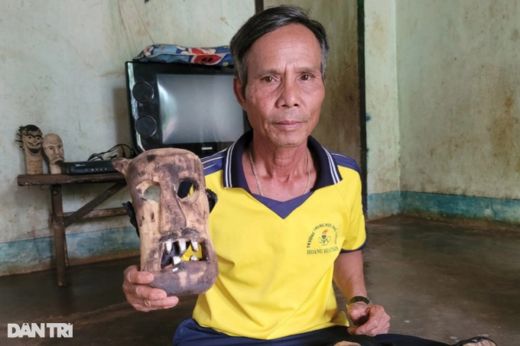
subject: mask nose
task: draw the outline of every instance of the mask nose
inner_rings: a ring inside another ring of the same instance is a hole
[[[173,192],[161,198],[161,233],[169,233],[178,231],[182,229],[186,228],[187,224],[186,216],[184,212],[181,204],[174,190]]]

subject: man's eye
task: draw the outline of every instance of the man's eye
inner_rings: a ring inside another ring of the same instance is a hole
[[[309,74],[303,74],[301,77],[302,80],[306,81],[311,79],[313,77]]]
[[[263,77],[262,80],[268,83],[270,83],[274,81],[274,78],[271,76],[265,76],[267,77]]]

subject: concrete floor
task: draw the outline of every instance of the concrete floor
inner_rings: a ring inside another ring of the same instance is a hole
[[[366,279],[371,299],[385,306],[392,319],[391,332],[415,335],[438,340],[451,344],[461,339],[477,335],[488,335],[501,346],[515,346],[520,344],[520,228],[455,220],[439,221],[400,216],[368,222],[369,243],[365,251]],[[179,322],[190,316],[195,298],[184,299],[176,309],[147,313],[135,312],[126,302],[121,289],[123,269],[137,262],[137,258],[126,259],[68,268],[70,287],[57,287],[55,271],[48,271],[0,277],[0,345],[168,345]],[[74,323],[74,339],[7,339],[7,323]]]

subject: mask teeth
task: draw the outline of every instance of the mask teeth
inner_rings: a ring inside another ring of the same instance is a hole
[[[163,242],[162,250],[163,252],[162,265],[163,267],[168,265],[168,262],[175,267],[182,262],[182,257],[186,252],[190,245],[192,251],[199,255],[194,254],[190,256],[189,261],[201,261],[207,260],[204,255],[199,252],[201,249],[200,244],[196,241],[189,240],[182,238],[175,240],[168,240]],[[203,258],[199,258],[200,255]],[[175,272],[176,270],[172,270]]]
[[[169,254],[181,256],[186,252],[187,248],[187,241],[184,239],[179,239],[175,241],[171,240],[168,240],[163,243],[163,251],[165,254]]]
[[[177,242],[180,255],[182,256],[186,251],[187,247],[186,246],[186,240],[184,239],[179,239]]]

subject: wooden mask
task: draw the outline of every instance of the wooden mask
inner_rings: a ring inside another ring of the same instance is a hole
[[[216,253],[209,236],[209,227],[208,223],[209,207],[206,191],[202,163],[196,155],[186,150],[170,148],[145,151],[133,159],[116,158],[112,160],[114,167],[124,174],[131,194],[140,234],[141,270],[154,273],[154,280],[150,285],[154,287],[164,289],[168,295],[179,295],[200,294],[206,292],[215,282],[218,272]]]

